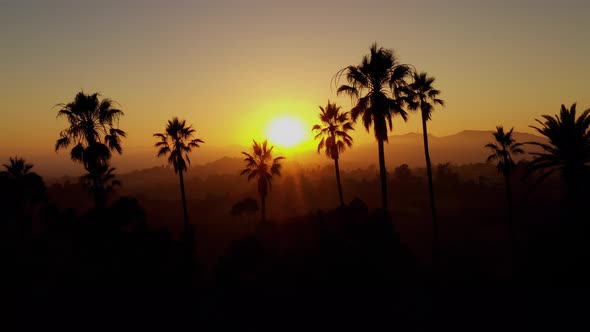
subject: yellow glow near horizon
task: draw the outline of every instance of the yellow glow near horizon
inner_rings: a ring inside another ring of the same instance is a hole
[[[267,134],[270,142],[277,145],[288,148],[294,147],[301,144],[305,140],[307,132],[301,120],[296,117],[290,116],[280,116],[271,121],[267,129]]]

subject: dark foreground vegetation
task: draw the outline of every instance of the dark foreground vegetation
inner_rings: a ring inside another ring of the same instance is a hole
[[[520,163],[513,174],[515,248],[513,257],[506,219],[502,176],[492,177],[493,166],[458,167],[440,164],[434,171],[440,208],[440,262],[436,270],[431,263],[428,198],[423,196],[428,182],[422,171],[400,166],[391,175],[389,184],[398,193],[391,196],[392,217],[384,217],[376,205],[368,207],[359,197],[369,199],[378,183],[374,168],[355,172],[360,181],[348,180],[346,187],[357,196],[340,209],[315,209],[303,216],[259,221],[255,199],[231,209],[236,201],[223,195],[188,199],[190,209],[207,213],[195,215],[190,237],[183,236],[182,214],[157,214],[181,203],[177,200],[156,200],[158,192],[144,192],[140,199],[113,195],[104,208],[95,209],[82,184],[44,186],[42,179],[30,171],[18,178],[2,177],[2,240],[3,283],[15,309],[30,310],[44,320],[24,321],[33,325],[42,322],[63,323],[64,315],[71,324],[110,324],[121,319],[130,324],[169,326],[179,324],[235,328],[265,326],[273,329],[355,327],[366,329],[395,326],[403,330],[428,330],[439,327],[485,330],[517,330],[530,324],[542,325],[538,315],[561,316],[574,308],[589,279],[588,263],[587,217],[574,218],[562,205],[564,188],[556,176],[530,190],[536,179],[523,179],[528,163]],[[307,171],[309,183],[299,187],[300,194],[309,198],[331,196],[325,203],[338,201],[323,174]],[[274,205],[293,195],[276,190]],[[474,180],[470,174],[477,168],[491,175]],[[60,207],[62,198],[77,205],[79,209]],[[555,320],[558,327],[574,322]]]

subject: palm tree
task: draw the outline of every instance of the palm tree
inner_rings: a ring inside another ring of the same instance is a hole
[[[31,230],[31,226],[30,219],[32,211],[35,205],[43,201],[46,197],[46,187],[41,176],[31,171],[33,165],[27,163],[24,159],[17,157],[11,157],[8,164],[2,164],[5,170],[0,172],[0,206],[5,217],[9,220],[13,218],[20,220],[20,224],[22,235],[30,234]]]
[[[339,168],[339,155],[345,151],[346,147],[352,147],[353,141],[352,137],[346,132],[350,130],[354,130],[353,125],[349,120],[348,112],[340,112],[340,108],[337,104],[328,102],[326,107],[319,106],[320,110],[319,116],[321,123],[313,126],[312,131],[317,131],[315,139],[321,139],[318,145],[318,153],[324,148],[326,156],[334,160],[337,184],[340,202],[340,206],[344,207],[344,201]]]
[[[112,151],[122,154],[121,139],[126,137],[126,133],[117,128],[119,118],[125,114],[114,106],[115,102],[107,98],[99,99],[100,94],[96,93],[89,95],[79,91],[72,102],[65,104],[58,104],[58,117],[64,117],[68,120],[69,126],[60,132],[60,138],[56,141],[55,150],[66,149],[73,146],[70,152],[71,159],[82,164],[89,173],[94,173],[98,169],[107,167]],[[92,186],[99,187],[99,183]]]
[[[429,151],[427,125],[427,121],[431,119],[431,115],[436,105],[444,106],[444,101],[438,98],[441,92],[433,87],[434,77],[430,77],[424,72],[420,73],[414,73],[413,77],[413,81],[409,86],[411,97],[409,108],[413,110],[420,110],[421,115],[423,136],[424,148],[429,190],[433,230],[433,259],[435,264],[437,264],[438,250],[438,229],[436,205],[433,183],[432,169]]]
[[[542,115],[543,121],[536,119],[541,127],[530,126],[548,139],[549,143],[529,142],[527,143],[541,147],[542,152],[530,152],[534,157],[530,164],[530,172],[542,171],[539,181],[543,180],[555,172],[559,171],[566,187],[567,197],[566,202],[575,208],[579,207],[579,203],[583,203],[582,192],[587,183],[590,166],[590,109],[585,110],[577,119],[575,102],[568,111],[565,105],[561,105],[560,115]]]
[[[507,209],[507,222],[511,243],[514,247],[515,241],[512,219],[512,197],[510,181],[510,176],[516,165],[512,157],[514,155],[523,154],[522,143],[517,143],[513,137],[513,127],[507,132],[505,132],[503,126],[497,126],[496,130],[493,134],[496,142],[486,144],[485,147],[489,149],[491,153],[487,158],[487,162],[497,161],[497,170],[503,174],[505,183],[505,190]]]
[[[242,175],[248,174],[248,181],[256,177],[258,181],[258,190],[261,200],[261,222],[264,223],[266,219],[266,197],[272,186],[272,178],[274,174],[280,176],[281,165],[280,161],[286,158],[281,156],[274,159],[272,155],[273,145],[269,149],[266,140],[261,144],[253,140],[252,154],[244,152],[241,153],[245,156],[246,168],[239,174]]]
[[[28,164],[25,159],[17,157],[11,157],[8,164],[3,164],[5,171],[0,171],[0,177],[6,180],[5,185],[9,192],[7,194],[11,196],[11,200],[17,200],[18,202],[19,208],[24,209],[24,204],[34,204],[42,201],[45,197],[46,187],[41,176],[30,170],[34,167],[32,164]]]
[[[106,201],[108,194],[112,193],[116,187],[121,187],[121,182],[117,180],[115,174],[114,175],[115,168],[112,168],[107,165],[103,165],[92,169],[81,178],[82,185],[89,190],[90,194],[94,196],[95,201],[95,205],[101,208],[105,206]]]
[[[370,49],[370,54],[363,57],[361,64],[349,66],[339,71],[335,76],[337,83],[341,77],[345,76],[348,84],[339,86],[337,94],[344,93],[349,95],[356,104],[351,110],[352,121],[356,122],[360,115],[367,132],[372,125],[378,145],[380,177],[381,183],[382,205],[383,211],[387,214],[387,186],[384,150],[384,142],[388,142],[388,124],[391,131],[393,115],[400,115],[406,122],[408,113],[404,110],[405,100],[405,93],[407,84],[405,80],[410,74],[410,66],[399,63],[392,50],[381,48],[375,42]]]
[[[168,163],[172,165],[175,173],[179,174],[181,196],[182,200],[185,234],[188,234],[189,225],[186,198],[184,185],[183,172],[187,171],[187,164],[190,165],[190,161],[189,154],[193,148],[200,148],[199,143],[204,143],[202,139],[194,138],[195,130],[191,125],[187,125],[185,120],[179,120],[177,116],[167,122],[167,126],[164,133],[157,133],[153,135],[161,140],[154,145],[158,150],[157,157],[168,155]]]
[[[17,157],[11,158],[10,156],[9,160],[9,164],[2,164],[5,169],[2,173],[11,177],[16,178],[23,177],[27,175],[33,173],[29,171],[33,168],[33,164],[27,164],[25,160],[21,158]]]

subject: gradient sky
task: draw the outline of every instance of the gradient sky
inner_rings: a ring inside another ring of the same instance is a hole
[[[319,1],[62,1],[0,0],[0,157],[51,151],[65,120],[55,118],[54,104],[70,101],[81,88],[88,93],[98,91],[120,103],[125,114],[120,126],[130,134],[124,145],[127,151],[150,149],[153,144],[152,134],[163,130],[166,120],[175,114],[195,124],[198,135],[210,145],[247,144],[253,138],[263,138],[265,125],[276,115],[296,114],[309,126],[316,122],[317,106],[330,99],[339,101],[345,109],[351,108],[349,99],[336,97],[330,82],[335,72],[349,64],[357,64],[373,42],[395,50],[401,59],[434,76],[448,107],[436,111],[429,129],[435,135],[448,135],[467,129],[491,130],[500,123],[524,132],[541,114],[554,114],[562,103],[569,104],[577,101],[581,108],[590,108],[590,1]],[[396,120],[394,133],[420,132],[419,117],[415,116],[407,123]],[[373,141],[360,127],[355,136],[358,142]]]

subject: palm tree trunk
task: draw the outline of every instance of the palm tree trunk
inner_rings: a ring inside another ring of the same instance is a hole
[[[507,218],[509,230],[513,229],[512,228],[512,196],[510,182],[510,177],[508,172],[505,172],[504,177],[505,181],[505,185],[507,210]],[[511,238],[513,237],[511,234]]]
[[[340,175],[339,164],[339,158],[335,158],[334,160],[335,164],[335,168],[337,184],[338,188],[339,198],[341,207],[344,207],[344,201],[342,188]]]
[[[422,111],[422,122],[423,136],[425,157],[427,172],[429,191],[430,203],[431,207],[432,223],[432,253],[433,265],[435,268],[438,266],[439,250],[439,234],[437,219],[437,215],[435,197],[433,185],[432,167],[430,158],[428,140],[428,136],[426,120],[425,114]]]
[[[507,170],[504,173],[505,184],[505,188],[507,213],[507,227],[510,244],[511,256],[512,254],[513,269],[516,265],[515,263],[516,255],[516,248],[515,233],[513,225],[512,208],[512,195],[510,181],[510,174]]]
[[[180,186],[182,202],[183,209],[184,223],[184,231],[185,235],[188,235],[189,228],[189,224],[187,208],[185,192],[183,175],[183,171],[181,169],[179,172]]]
[[[261,195],[261,223],[264,223],[266,220],[266,199],[265,195]]]
[[[385,163],[384,150],[384,140],[378,140],[379,163],[380,175],[381,186],[382,204],[382,208],[385,215],[387,215],[388,209],[387,205],[388,200],[387,191],[387,179]]]
[[[564,169],[562,174],[565,184],[566,193],[565,194],[565,209],[566,213],[565,217],[568,224],[575,225],[578,220],[579,216],[583,216],[582,209],[581,210],[582,205],[580,199],[583,196],[581,190],[580,184],[584,176],[584,172],[570,168]]]
[[[106,200],[103,193],[99,191],[96,191],[94,194],[95,208],[98,210],[104,208],[106,204]]]
[[[91,181],[93,181],[93,185],[94,189],[93,196],[95,205],[95,209],[99,210],[100,209],[104,208],[106,204],[106,193],[103,192],[102,187],[103,189],[103,184],[96,178],[95,178]]]

